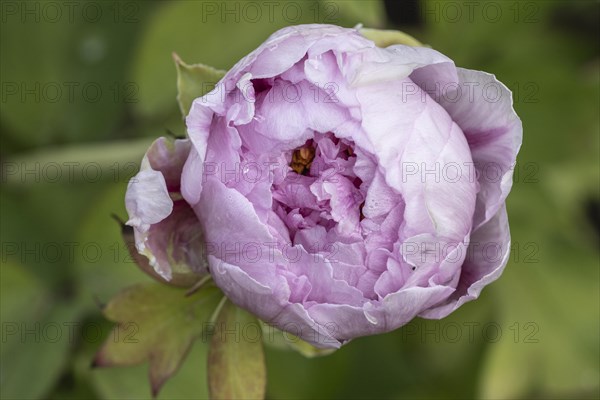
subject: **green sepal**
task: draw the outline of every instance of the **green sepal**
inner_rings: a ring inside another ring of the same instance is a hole
[[[423,47],[426,46],[413,37],[403,32],[394,30],[384,30],[364,28],[360,28],[361,35],[374,42],[379,47],[384,48],[396,44],[418,47]]]
[[[319,348],[309,343],[290,333],[281,330],[262,321],[261,322],[263,333],[263,342],[270,347],[283,350],[293,350],[308,358],[314,358],[331,354],[337,349],[329,348]]]
[[[216,69],[207,65],[199,64],[195,64],[189,65],[182,61],[178,55],[173,52],[173,57],[177,71],[177,88],[178,92],[177,99],[182,114],[184,118],[188,115],[193,101],[207,93],[213,89],[218,81],[225,75],[226,71]]]
[[[209,393],[210,399],[261,399],[265,398],[266,378],[266,369],[262,338],[262,332],[261,325],[255,317],[244,310],[227,301],[223,306],[217,318],[210,344],[207,369],[208,373]]]

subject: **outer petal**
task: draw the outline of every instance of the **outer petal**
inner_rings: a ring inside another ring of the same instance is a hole
[[[138,249],[149,258],[151,264],[157,272],[166,279],[170,280],[173,274],[188,274],[190,270],[196,274],[201,275],[208,273],[208,264],[206,258],[206,248],[200,223],[190,206],[183,200],[179,200],[174,204],[173,211],[167,218],[151,226],[146,234],[136,231],[136,237]]]
[[[220,260],[213,256],[209,256],[209,262],[214,271],[213,278],[217,284],[232,302],[241,307],[250,310],[264,321],[296,335],[314,345],[323,348],[340,348],[341,342],[329,334],[332,329],[328,326],[322,326],[314,322],[300,303],[288,303],[289,289],[283,277],[278,275],[279,284],[275,286],[265,286],[255,280],[240,268]]]
[[[468,165],[472,162],[469,148],[462,132],[441,106],[419,88],[419,97],[404,97],[406,85],[414,85],[409,78],[399,81],[383,82],[358,88],[358,96],[363,112],[363,129],[373,145],[379,166],[384,172],[386,183],[393,189],[402,195],[406,205],[401,240],[423,233],[436,233],[460,243],[470,231],[475,202],[476,184],[468,175]]]
[[[201,194],[204,178],[204,164],[207,148],[207,144],[213,117],[215,113],[215,109],[224,112],[223,107],[223,100],[219,98],[222,94],[219,88],[221,84],[220,82],[213,91],[201,98],[194,100],[189,114],[186,119],[187,131],[194,148],[191,151],[182,171],[181,188],[181,192],[186,201],[193,206],[198,202]]]
[[[453,61],[442,54],[430,48],[395,45],[384,49],[376,49],[377,57],[371,56],[371,61],[350,64],[346,75],[353,86],[360,86],[393,80],[402,80],[410,76],[413,81],[420,85],[421,77],[425,76],[429,79],[433,73],[435,80],[429,80],[433,83],[438,82],[446,83],[459,81]],[[421,87],[427,91],[426,87]]]
[[[389,295],[385,297],[382,303],[383,313],[385,321],[386,330],[393,330],[408,323],[422,311],[439,303],[445,299],[454,292],[454,288],[439,285],[428,287],[414,287],[405,289]]]
[[[218,259],[241,268],[261,284],[269,287],[278,285],[275,264],[285,264],[285,259],[277,249],[276,242],[265,224],[261,222],[250,201],[236,190],[225,186],[217,177],[211,176],[206,180],[201,199],[194,209],[198,217],[202,222],[207,244],[208,253]]]
[[[446,316],[466,302],[476,299],[484,287],[497,279],[502,273],[508,261],[510,254],[510,234],[505,206],[503,205],[494,217],[471,234],[471,241],[461,273],[456,291],[447,301],[420,314],[424,318],[438,319]]]
[[[188,273],[192,271],[198,274],[207,273],[207,265],[204,252],[203,236],[199,222],[189,205],[183,200],[172,201],[171,194],[175,197],[179,196],[179,179],[191,146],[188,140],[179,140],[171,141],[165,138],[159,138],[149,148],[142,162],[141,170],[130,182],[126,195],[126,205],[130,218],[127,224],[134,227],[137,250],[148,258],[152,267],[165,279],[170,280],[173,273]]]
[[[173,140],[163,137],[156,139],[146,153],[141,166],[141,170],[152,169],[159,172],[163,175],[169,191],[179,191],[182,168],[188,157],[191,145],[190,140]]]
[[[324,303],[322,304],[317,304],[308,308],[309,315],[320,325],[329,327],[330,333],[341,342],[345,342],[357,337],[384,332],[385,326],[377,324],[377,321],[373,317],[373,313],[369,314],[364,312],[363,307],[359,307],[343,304],[332,304]]]
[[[473,225],[475,230],[494,216],[502,206],[512,186],[512,177],[517,154],[522,142],[522,123],[512,107],[512,93],[491,74],[483,72],[458,68],[459,86],[449,86],[438,101],[462,129],[469,144],[479,179],[480,190],[478,194]]]
[[[320,325],[329,326],[332,333],[337,339],[343,342],[358,337],[391,331],[407,323],[415,317],[422,311],[444,300],[455,290],[446,286],[437,285],[430,287],[414,287],[405,289],[387,296],[380,302],[370,302],[361,307],[333,304],[317,304],[308,308],[309,315]]]
[[[169,195],[164,177],[160,172],[150,169],[146,169],[141,171],[129,182],[125,199],[127,211],[130,217],[127,224],[136,228],[142,231],[147,231],[151,225],[160,222],[170,214],[173,207],[173,203]]]
[[[255,50],[235,65],[225,77],[237,81],[242,74],[249,72],[256,78],[272,77],[280,74],[292,67],[295,63],[301,60],[307,52],[309,48],[319,42],[316,50],[321,53],[331,49],[338,51],[356,51],[362,48],[374,48],[373,42],[365,38],[355,29],[344,28],[332,25],[310,24],[311,25],[291,26],[277,31]]]

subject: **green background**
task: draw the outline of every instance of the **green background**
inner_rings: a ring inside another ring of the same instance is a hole
[[[599,334],[599,96],[598,1],[421,2],[417,6],[421,24],[394,25],[398,15],[388,14],[379,1],[276,1],[271,15],[265,2],[255,1],[262,13],[243,2],[151,1],[33,2],[3,1],[0,39],[2,95],[0,119],[2,175],[1,206],[1,307],[2,329],[0,376],[1,398],[98,399],[150,398],[146,366],[96,370],[89,368],[94,354],[112,327],[103,317],[99,307],[131,283],[150,281],[130,261],[111,213],[126,217],[123,200],[128,179],[134,174],[147,144],[168,129],[177,134],[185,133],[176,102],[176,75],[171,53],[175,51],[188,63],[202,62],[226,70],[274,31],[289,24],[320,22],[404,30],[455,60],[458,66],[492,72],[514,91],[516,109],[524,124],[524,139],[508,204],[514,252],[502,278],[484,290],[482,296],[441,321],[416,320],[394,333],[358,339],[332,355],[311,360],[285,350],[267,349],[268,398],[599,398]],[[206,398],[205,368],[206,348],[198,342],[179,374],[165,385],[160,399]],[[220,15],[225,7],[233,13]]]

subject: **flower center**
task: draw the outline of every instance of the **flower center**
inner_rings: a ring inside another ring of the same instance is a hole
[[[313,160],[315,156],[315,149],[312,143],[308,143],[297,149],[293,152],[291,161],[290,166],[297,174],[302,175],[308,175]]]
[[[350,238],[358,239],[361,231],[360,223],[364,217],[361,212],[365,199],[365,190],[360,179],[353,170],[357,159],[353,142],[338,138],[332,133],[327,133],[315,133],[315,136],[285,155],[290,168],[283,180],[272,187],[273,199],[273,208],[290,230],[293,238],[296,232],[321,226],[326,232],[335,229],[340,235]],[[318,228],[315,232],[321,232]]]

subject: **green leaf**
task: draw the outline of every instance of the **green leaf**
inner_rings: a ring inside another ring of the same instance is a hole
[[[0,308],[2,321],[9,321],[20,318],[25,319],[33,318],[37,314],[37,310],[43,307],[44,303],[48,301],[48,294],[46,289],[36,277],[19,264],[9,261],[3,261],[1,272],[2,272],[1,287],[1,299]]]
[[[100,18],[89,24],[82,15],[82,4],[72,8],[70,13],[56,2],[51,8],[59,17],[50,19],[43,6],[30,5],[28,18],[19,18],[19,12],[3,14],[3,21],[0,27],[0,46],[3,55],[0,60],[0,68],[2,72],[3,98],[0,114],[5,134],[22,146],[40,145],[114,137],[122,134],[117,128],[121,118],[125,115],[126,108],[139,100],[139,88],[136,82],[127,78],[124,72],[129,64],[139,23],[115,23],[112,17],[118,6],[105,2],[98,2],[92,7]],[[136,19],[141,18],[141,12],[136,12]],[[132,2],[129,6],[140,7]]]
[[[140,272],[123,241],[119,227],[109,216],[113,213],[124,218],[126,214],[124,200],[127,184],[127,176],[136,172],[139,162],[131,163],[135,170],[129,170],[119,176],[119,182],[112,183],[103,191],[96,189],[96,199],[90,202],[86,211],[80,218],[81,222],[75,238],[78,243],[86,246],[85,251],[78,251],[75,255],[75,271],[79,293],[79,301],[87,307],[89,311],[96,312],[98,308],[95,299],[105,303],[126,287],[142,283],[150,283],[151,279],[147,275]]]
[[[266,366],[261,338],[262,334],[260,325],[257,319],[253,316],[229,302],[226,302],[219,315],[213,336],[211,340],[208,361],[208,371],[209,393],[211,399],[261,399],[265,398],[266,376]]]
[[[101,341],[96,336],[91,340],[82,341],[72,359],[71,375],[67,385],[61,385],[63,392],[47,398],[51,400],[70,400],[91,399],[103,400],[126,399],[151,399],[152,395],[148,381],[148,367],[142,364],[124,368],[90,368],[99,346],[111,333],[112,323],[106,320],[99,314],[86,321],[86,326],[91,326],[95,328],[93,332],[102,332]],[[206,376],[206,360],[209,346],[195,345],[191,349],[185,361],[175,375],[168,380],[155,399],[171,400],[176,399],[181,400],[208,399],[208,394],[206,379],[198,379],[199,376]],[[85,387],[95,395],[80,395],[77,387]],[[69,392],[68,397],[63,395],[64,391]]]
[[[190,110],[193,100],[203,95],[213,89],[218,81],[225,75],[226,71],[216,69],[212,67],[201,64],[197,64],[189,65],[182,61],[176,53],[173,53],[173,56],[177,70],[177,85],[178,93],[177,98],[182,115],[186,117]]]
[[[4,172],[3,181],[12,184],[24,183],[24,178],[28,178],[32,181],[51,184],[60,183],[70,184],[75,183],[96,183],[100,181],[116,181],[127,182],[137,170],[146,151],[155,139],[142,138],[140,139],[122,140],[46,147],[13,156],[6,163],[12,165],[15,170]],[[28,177],[23,171],[35,171],[48,172],[46,173],[32,174]]]
[[[93,357],[94,348],[84,354],[77,359],[76,372],[80,375],[79,379],[89,383],[101,399],[111,400],[118,399],[150,399],[152,395],[148,383],[148,372],[144,364],[125,368],[113,368],[89,369],[90,361]],[[209,398],[206,381],[202,377],[206,377],[206,360],[209,346],[195,345],[191,349],[185,361],[176,374],[169,379],[155,398],[159,399],[170,400],[176,399],[181,400],[188,399],[192,400]]]
[[[22,399],[45,398],[48,392],[59,378],[66,367],[70,347],[74,344],[80,310],[79,306],[73,303],[57,302],[49,291],[45,289],[39,280],[22,266],[11,262],[3,263],[0,283],[1,303],[0,311],[2,330],[2,344],[0,348],[0,399]]]
[[[151,386],[153,395],[157,394],[163,384],[178,370],[194,342],[202,333],[213,312],[222,296],[221,292],[213,286],[205,286],[200,290],[188,296],[184,290],[159,284],[149,284],[130,287],[115,297],[104,309],[104,313],[107,318],[117,323],[117,325],[95,358],[94,365],[104,367],[133,365],[148,361]]]
[[[600,307],[598,303],[599,281],[596,253],[587,254],[585,249],[579,249],[581,254],[575,257],[573,251],[565,251],[569,246],[553,245],[558,250],[550,250],[549,242],[540,242],[539,254],[532,253],[525,246],[518,250],[528,257],[530,253],[539,258],[539,263],[509,265],[499,285],[494,288],[500,293],[504,309],[498,325],[503,328],[503,336],[486,357],[482,377],[480,398],[524,398],[537,393],[544,396],[561,393],[566,397],[583,398],[586,393],[597,393],[600,370],[598,363],[599,344],[598,339],[600,332],[597,324],[589,324],[590,316],[600,314]]]
[[[424,45],[413,37],[403,32],[394,30],[381,30],[377,29],[361,28],[360,33],[365,37],[373,41],[379,47],[384,48],[389,46],[398,44],[412,46],[416,46],[420,47]]]

